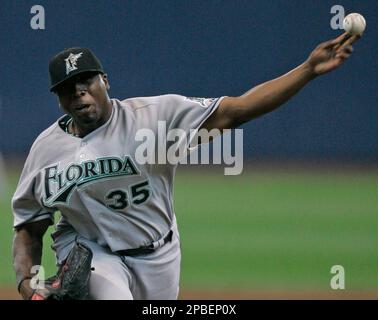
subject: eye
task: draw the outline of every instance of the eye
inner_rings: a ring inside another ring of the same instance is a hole
[[[85,79],[85,80],[87,84],[91,84],[94,80],[94,76],[91,76]]]
[[[59,86],[56,90],[56,93],[59,95],[63,95],[67,93],[69,90],[69,86],[65,85],[63,85]]]

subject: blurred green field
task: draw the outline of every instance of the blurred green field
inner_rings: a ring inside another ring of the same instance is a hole
[[[327,170],[299,170],[259,169],[247,166],[241,176],[224,176],[222,170],[201,168],[197,170],[178,170],[175,183],[174,203],[181,234],[183,257],[182,264],[181,287],[185,289],[227,288],[251,290],[275,290],[330,291],[331,266],[342,265],[345,269],[345,284],[347,290],[362,291],[378,291],[378,172],[346,172]],[[1,253],[0,276],[0,287],[13,286],[15,282],[12,266],[11,250],[12,236],[12,215],[10,209],[10,199],[18,179],[19,171],[10,171],[7,197],[2,199],[0,205],[1,215],[0,238]],[[54,273],[54,258],[50,248],[50,238],[47,234],[43,262],[48,276]]]

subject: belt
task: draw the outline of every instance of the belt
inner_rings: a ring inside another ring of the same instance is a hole
[[[144,246],[137,248],[122,250],[116,251],[117,254],[123,256],[135,256],[145,254],[149,254],[154,252],[159,248],[165,245],[166,243],[171,241],[173,232],[171,229],[168,234],[163,238],[146,246]]]

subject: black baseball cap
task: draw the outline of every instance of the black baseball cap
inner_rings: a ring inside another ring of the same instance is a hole
[[[93,72],[104,73],[102,65],[98,58],[87,48],[76,47],[70,48],[64,50],[53,57],[51,59],[49,63],[50,87],[50,91],[54,91],[54,89],[68,79],[78,74],[85,72]]]

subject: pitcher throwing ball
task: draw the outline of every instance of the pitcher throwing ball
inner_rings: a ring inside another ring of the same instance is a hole
[[[93,253],[88,287],[89,299],[177,299],[179,291],[180,265],[180,240],[172,200],[173,180],[176,166],[168,163],[138,163],[135,155],[136,149],[142,142],[135,140],[139,129],[151,129],[157,139],[158,121],[165,121],[167,130],[180,129],[189,134],[190,130],[236,128],[242,124],[274,110],[293,96],[311,80],[340,66],[352,53],[352,44],[360,37],[343,34],[337,38],[320,44],[305,62],[281,77],[264,83],[237,97],[223,97],[216,99],[195,99],[173,94],[154,97],[133,98],[122,100],[108,98],[110,81],[100,62],[92,52],[85,48],[73,48],[62,51],[50,60],[49,67],[51,86],[50,90],[57,96],[59,104],[65,115],[39,135],[31,148],[12,201],[14,217],[15,236],[13,246],[14,264],[19,292],[24,299],[43,299],[49,296],[45,290],[43,294],[33,284],[32,266],[41,264],[43,236],[49,225],[53,224],[53,213],[59,210],[61,217],[52,236],[58,265],[61,273],[73,266],[66,260],[76,243],[80,243]]]

